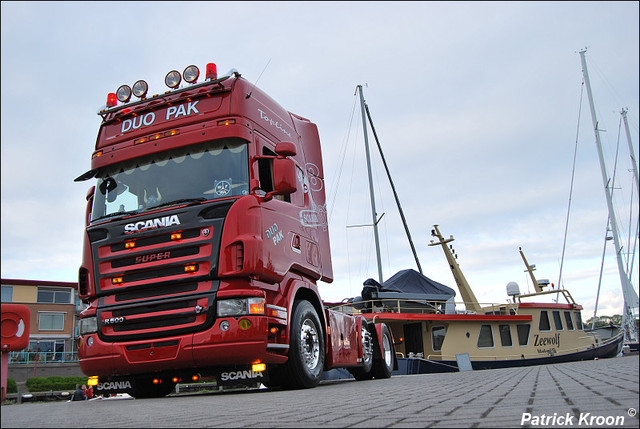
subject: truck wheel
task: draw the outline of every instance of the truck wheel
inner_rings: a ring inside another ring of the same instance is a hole
[[[363,353],[362,367],[350,368],[349,371],[355,379],[359,381],[366,380],[370,380],[373,376],[372,372],[371,372],[373,364],[373,338],[368,328],[368,323],[363,318],[361,329],[361,337],[360,339],[362,343]]]
[[[287,363],[287,371],[289,376],[285,387],[292,388],[309,388],[318,385],[321,379],[325,358],[325,351],[324,336],[319,317],[313,305],[307,301],[296,301],[290,328],[290,342],[289,359]]]
[[[381,334],[382,335],[381,342],[382,347],[381,351],[378,341],[374,341],[374,347],[376,350],[376,355],[378,358],[373,361],[372,374],[376,379],[391,377],[394,365],[394,352],[392,338],[389,330],[386,325],[382,325]]]

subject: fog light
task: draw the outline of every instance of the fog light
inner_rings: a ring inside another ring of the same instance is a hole
[[[251,324],[250,320],[246,319],[240,319],[240,320],[238,323],[240,329],[245,330],[249,329],[251,325]]]
[[[92,346],[94,341],[93,338],[94,337],[89,336],[87,340],[87,344],[88,346]]]
[[[229,329],[230,325],[228,321],[225,320],[220,323],[220,329],[223,331],[227,331]]]

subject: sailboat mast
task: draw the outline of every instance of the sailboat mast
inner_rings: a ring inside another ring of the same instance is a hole
[[[595,136],[597,149],[601,170],[605,193],[610,219],[610,224],[612,231],[616,254],[617,265],[622,286],[624,301],[625,336],[627,340],[637,341],[637,334],[635,326],[635,317],[632,308],[638,308],[638,297],[630,282],[622,261],[622,252],[615,213],[613,206],[611,191],[605,163],[598,126],[598,121],[596,116],[590,82],[585,55],[586,49],[579,51],[581,58],[582,68],[589,101]]]
[[[367,130],[366,121],[365,106],[362,85],[358,85],[357,88],[360,94],[361,108],[366,156],[369,185],[372,217],[372,224],[374,231],[375,244],[377,261],[378,277],[379,284],[383,283],[382,267],[380,252],[378,226],[378,222],[375,203],[373,182],[371,168],[371,164]]]
[[[640,195],[640,183],[638,173],[637,161],[636,161],[629,128],[627,116],[627,109],[622,109],[621,113],[625,127],[625,128],[629,150],[630,155],[632,163],[632,168],[634,175],[634,179],[635,179],[634,183],[636,188],[636,193]]]

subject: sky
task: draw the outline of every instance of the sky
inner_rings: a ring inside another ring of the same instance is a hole
[[[234,68],[290,111],[316,122],[321,138],[328,197],[334,283],[320,285],[321,296],[328,302],[359,295],[366,278],[377,278],[372,227],[356,227],[372,223],[357,86],[361,84],[425,275],[455,289],[455,283],[440,247],[428,247],[432,225],[437,224],[445,237],[453,235],[459,264],[480,302],[505,302],[507,282],[516,281],[523,293],[533,290],[518,250],[521,246],[537,277],[557,284],[562,260],[562,284],[584,308],[584,320],[593,315],[608,215],[603,182],[578,51],[587,48],[586,56],[609,176],[619,147],[614,199],[625,250],[630,230],[637,235],[637,195],[632,194],[631,160],[624,128],[620,136],[620,109],[627,108],[633,147],[638,160],[639,64],[639,2],[53,2],[1,2],[1,278],[76,281],[81,258],[86,193],[91,183],[72,181],[88,169],[101,119],[96,113],[116,87],[145,78],[152,94],[164,91],[163,78],[172,69],[215,62],[220,73]],[[378,153],[372,152],[384,279],[415,265]],[[606,245],[598,315],[622,312],[622,295],[612,242]],[[637,292],[639,263],[636,249],[633,282]],[[369,128],[370,148],[376,148]]]

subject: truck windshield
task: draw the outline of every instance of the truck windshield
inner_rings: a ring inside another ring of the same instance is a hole
[[[240,139],[222,139],[198,145],[180,148],[146,156],[114,165],[101,170],[97,175],[98,181],[95,192],[92,213],[92,221],[102,218],[140,212],[156,207],[193,201],[203,201],[249,194],[249,179],[247,142]]]

